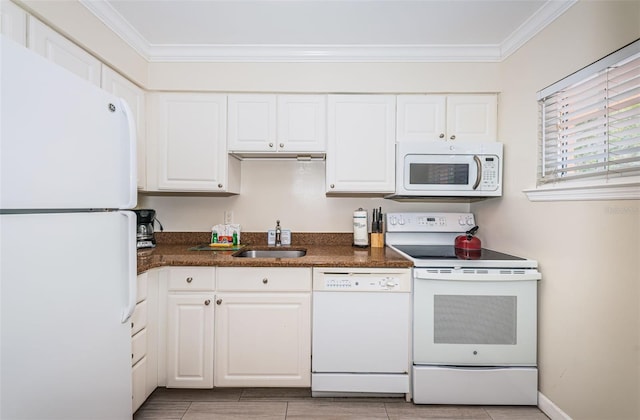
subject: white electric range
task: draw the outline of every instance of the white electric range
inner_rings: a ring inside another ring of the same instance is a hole
[[[541,278],[536,261],[486,249],[471,253],[455,249],[453,245],[456,237],[475,226],[474,214],[468,213],[388,213],[386,243],[413,262],[413,344],[412,391],[414,404],[488,404],[537,405],[537,283]]]

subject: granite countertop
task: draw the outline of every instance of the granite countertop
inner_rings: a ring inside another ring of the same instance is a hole
[[[412,262],[388,247],[378,248],[358,248],[351,245],[352,235],[343,233],[292,233],[292,246],[283,246],[282,249],[306,249],[306,255],[298,258],[240,258],[231,256],[238,251],[221,249],[198,251],[190,249],[198,245],[208,244],[209,234],[205,232],[166,232],[156,234],[157,247],[138,250],[138,274],[156,267],[169,266],[188,266],[283,267],[363,267],[386,268],[412,268]],[[241,239],[245,249],[268,249],[266,242],[266,233],[243,233]]]

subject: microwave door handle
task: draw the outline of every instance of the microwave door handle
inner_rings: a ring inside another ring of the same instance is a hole
[[[477,189],[481,181],[482,171],[482,163],[480,158],[476,155],[474,155],[474,159],[476,163],[477,167],[477,176],[476,181],[473,186],[473,190]]]

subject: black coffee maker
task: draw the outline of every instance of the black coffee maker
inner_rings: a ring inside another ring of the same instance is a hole
[[[154,234],[154,226],[155,222],[158,222],[161,232],[163,229],[162,224],[155,218],[155,210],[151,209],[140,209],[135,211],[137,218],[137,232],[136,236],[138,249],[143,248],[152,248],[156,246],[156,242]]]

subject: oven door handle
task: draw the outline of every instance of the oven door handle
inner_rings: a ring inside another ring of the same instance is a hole
[[[475,163],[476,161],[477,169],[477,175],[476,180],[472,188],[475,190],[477,189],[481,181],[482,173],[482,163],[480,158],[476,155],[473,156]]]
[[[535,270],[528,270],[524,273],[502,273],[498,274],[494,273],[481,274],[473,273],[423,273],[418,271],[414,271],[414,278],[417,280],[436,280],[459,281],[483,281],[487,282],[506,281],[518,281],[541,280],[541,273]]]

